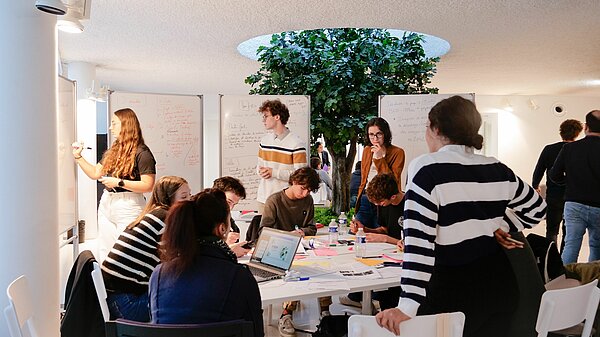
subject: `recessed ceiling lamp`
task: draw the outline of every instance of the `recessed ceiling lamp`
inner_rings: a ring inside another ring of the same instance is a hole
[[[67,7],[62,1],[58,0],[37,0],[35,4],[36,8],[41,11],[51,14],[56,15],[64,15],[67,11]]]
[[[425,52],[426,57],[430,58],[433,57],[438,57],[446,54],[450,49],[450,44],[444,39],[431,35],[415,32],[423,37],[421,44]],[[244,56],[253,60],[258,60],[257,49],[261,46],[270,46],[270,42],[272,37],[272,34],[255,37],[240,43],[237,48],[239,53]],[[411,33],[408,31],[397,29],[387,29],[391,36],[401,39],[404,33]]]

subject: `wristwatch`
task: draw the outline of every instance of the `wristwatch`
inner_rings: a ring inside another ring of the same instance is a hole
[[[123,179],[120,179],[119,183],[118,184],[119,187],[124,187],[125,184]]]

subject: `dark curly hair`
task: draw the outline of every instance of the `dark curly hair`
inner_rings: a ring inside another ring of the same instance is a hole
[[[568,119],[560,124],[559,130],[561,138],[566,141],[571,141],[575,140],[583,129],[582,123],[580,121],[572,119]]]
[[[269,112],[273,116],[280,115],[280,120],[284,126],[286,125],[289,119],[290,115],[289,110],[286,105],[281,102],[281,101],[277,99],[275,100],[268,100],[263,102],[257,111],[261,113]]]
[[[320,179],[318,173],[313,169],[307,166],[299,169],[293,172],[290,176],[289,180],[289,184],[291,185],[295,184],[303,186],[313,192],[318,190],[320,185]]]
[[[393,196],[399,193],[397,182],[393,174],[378,174],[370,181],[367,187],[366,191],[368,199],[373,203],[378,203],[384,200],[389,200]]]

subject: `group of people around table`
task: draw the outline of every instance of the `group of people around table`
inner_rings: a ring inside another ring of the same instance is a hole
[[[439,101],[430,111],[423,131],[430,153],[419,156],[409,164],[405,194],[401,188],[401,176],[405,158],[402,148],[393,145],[389,126],[383,118],[373,118],[365,127],[368,143],[361,159],[361,176],[352,230],[364,226],[368,241],[394,243],[404,249],[403,272],[398,286],[378,295],[383,309],[375,315],[378,324],[399,335],[399,323],[418,315],[460,311],[467,315],[463,336],[504,336],[518,300],[518,288],[512,268],[502,248],[520,248],[510,238],[510,233],[533,227],[545,217],[546,203],[537,192],[497,159],[474,153],[483,145],[483,137],[477,133],[482,122],[474,103],[458,96]],[[110,126],[116,140],[97,165],[92,165],[81,156],[82,147],[75,147],[72,154],[87,176],[104,183],[105,189],[99,209],[99,223],[114,225],[114,243],[103,260],[102,269],[109,296],[111,319],[121,317],[158,323],[204,323],[242,319],[254,322],[254,336],[264,336],[260,292],[254,276],[236,259],[249,251],[232,231],[231,208],[246,196],[243,186],[233,177],[218,178],[213,187],[191,196],[186,179],[170,176],[162,177],[155,183],[155,160],[144,142],[135,113],[130,108],[114,112]],[[259,109],[266,129],[272,131],[261,140],[257,170],[260,177],[257,199],[260,205],[261,227],[271,227],[303,235],[315,235],[314,208],[310,192],[318,189],[321,180],[317,171],[308,167],[304,144],[285,126],[290,116],[285,104],[276,100],[265,102]],[[293,302],[287,304],[279,328],[281,335],[293,335]],[[151,191],[153,196],[144,207],[142,193]],[[598,132],[596,124],[590,123],[590,132]],[[327,298],[320,302],[326,308]]]

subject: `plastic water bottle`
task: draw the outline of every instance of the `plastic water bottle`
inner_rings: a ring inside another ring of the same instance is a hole
[[[347,223],[348,219],[345,213],[346,212],[341,212],[341,213],[338,218],[339,228],[339,235],[342,236],[346,233],[347,229]]]
[[[355,245],[355,254],[357,258],[363,258],[366,254],[366,235],[362,227],[359,227],[357,233],[356,232]]]
[[[337,219],[333,218],[329,224],[328,228],[329,232],[329,245],[337,245],[338,241],[338,225],[335,220]]]

